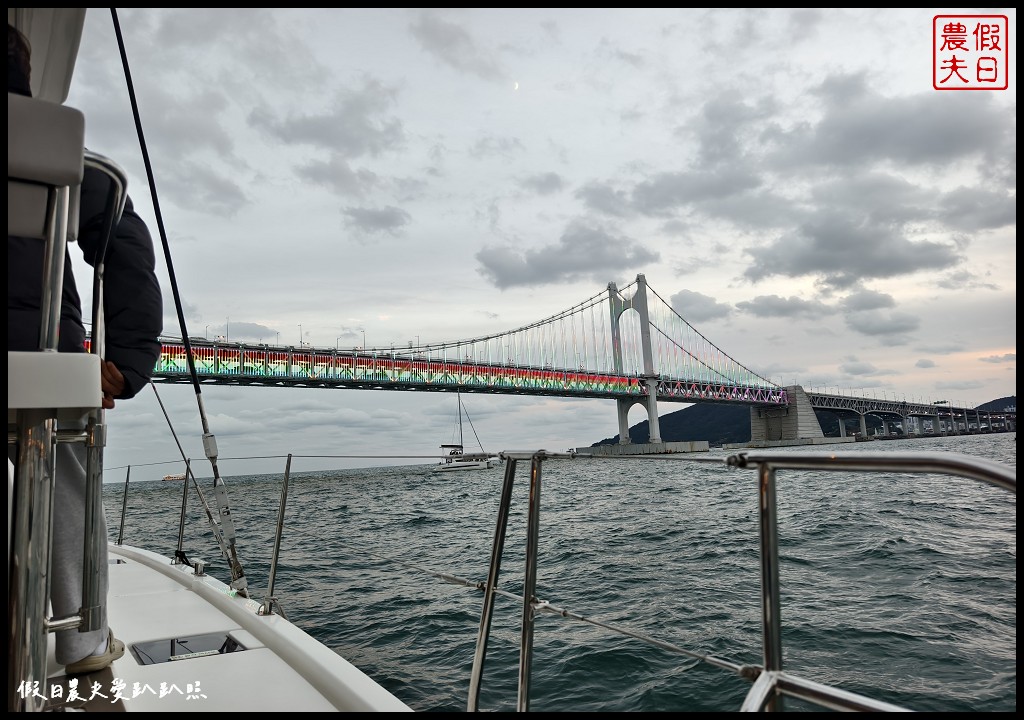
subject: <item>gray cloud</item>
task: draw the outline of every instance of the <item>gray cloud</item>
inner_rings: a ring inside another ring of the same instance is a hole
[[[421,48],[444,65],[465,74],[474,75],[485,80],[503,81],[506,77],[497,60],[491,56],[490,52],[481,47],[464,27],[442,19],[433,13],[426,12],[410,25],[411,34],[419,41]]]
[[[816,124],[807,123],[790,132],[783,132],[776,138],[779,148],[773,159],[784,167],[811,165],[863,166],[883,160],[913,165],[943,165],[974,155],[980,159],[995,159],[1007,145],[1007,125],[998,117],[996,104],[982,93],[945,93],[927,92],[906,96],[884,96],[873,91],[866,74],[829,76],[816,90],[823,103],[824,115]]]
[[[855,357],[845,359],[840,365],[839,368],[841,372],[849,376],[865,377],[876,376],[885,373],[869,362],[859,360]]]
[[[770,122],[777,114],[779,109],[774,98],[766,97],[751,103],[748,96],[737,91],[727,90],[708,99],[691,121],[676,130],[676,134],[681,140],[692,139],[697,141],[698,156],[696,166],[709,170],[738,162],[748,165],[751,161],[752,142],[756,136],[755,128],[761,123]]]
[[[397,235],[401,229],[411,222],[411,216],[403,210],[395,207],[373,208],[362,208],[348,207],[343,212],[346,218],[346,226],[357,229],[370,234],[385,233]]]
[[[930,241],[911,241],[892,226],[872,225],[822,210],[816,216],[764,246],[745,248],[754,261],[743,274],[754,283],[775,275],[790,277],[819,275],[825,284],[840,288],[852,286],[865,279],[894,277],[927,269],[945,269],[960,261],[960,255],[948,245]]]
[[[214,335],[223,335],[233,342],[241,341],[268,342],[274,342],[279,331],[262,324],[249,322],[237,321],[239,322],[226,322],[217,326],[209,325],[210,339],[214,339]]]
[[[940,355],[948,355],[963,351],[963,345],[956,341],[947,341],[945,342],[936,342],[929,344],[923,344],[916,348],[917,351]]]
[[[708,100],[695,118],[678,131],[697,145],[697,157],[690,169],[656,173],[637,182],[630,193],[592,182],[579,195],[588,206],[620,217],[635,213],[660,215],[693,212],[730,222],[752,231],[757,240],[746,247],[751,261],[743,276],[756,283],[770,277],[816,277],[827,286],[847,289],[863,279],[893,277],[922,271],[947,269],[963,261],[964,240],[953,233],[1001,228],[1015,223],[1015,185],[1004,182],[998,168],[1015,155],[1012,128],[993,102],[971,103],[969,98],[942,99],[936,93],[890,98],[872,92],[863,76],[841,75],[828,78],[817,90],[824,115],[785,130],[776,120],[781,110],[771,98],[750,98],[727,91]],[[966,162],[997,170],[997,180],[986,185],[937,188],[891,171],[891,163],[918,165],[932,176]],[[792,191],[786,195],[770,189],[780,173]],[[930,238],[921,234],[921,227],[937,228]],[[774,227],[781,231],[771,240],[766,236]]]
[[[589,208],[614,217],[624,217],[633,213],[628,193],[614,188],[607,184],[595,182],[591,182],[575,192],[576,198]]]
[[[199,91],[189,89],[184,97],[166,90],[154,94],[147,119],[147,132],[159,135],[176,158],[187,159],[210,153],[236,167],[241,163],[235,152],[236,137],[227,129],[225,113],[231,108],[222,91],[207,88]],[[195,108],[202,108],[203,112],[195,112]]]
[[[757,174],[745,168],[735,167],[711,173],[687,172],[657,173],[650,178],[637,184],[632,191],[631,201],[634,208],[640,213],[657,216],[666,214],[691,204],[702,201],[737,195],[760,185],[761,181]]]
[[[1016,219],[1016,200],[1015,193],[997,192],[989,188],[977,187],[960,187],[942,194],[938,200],[938,218],[951,228],[968,232],[992,229],[1015,225]]]
[[[975,274],[964,269],[960,269],[949,273],[945,276],[936,280],[936,285],[941,288],[954,290],[983,289],[995,291],[999,289],[997,285],[993,283],[981,281]]]
[[[623,271],[642,267],[659,259],[658,254],[623,238],[614,236],[605,230],[582,223],[572,223],[556,244],[529,250],[523,250],[509,246],[489,246],[476,253],[482,275],[500,289],[522,286],[537,286],[557,282],[566,282],[584,278],[592,278],[597,282],[607,283],[607,277],[621,275]]]
[[[558,192],[563,189],[565,183],[562,177],[556,173],[552,172],[546,172],[527,177],[519,181],[520,187],[540,195],[549,195]]]
[[[209,165],[190,161],[185,161],[171,165],[162,177],[162,186],[179,206],[216,215],[236,216],[244,207],[249,206],[249,200],[237,177],[218,172]]]
[[[1016,353],[1008,353],[1001,355],[996,355],[979,358],[979,360],[983,362],[996,364],[1005,363],[1015,363],[1016,359]]]
[[[263,130],[280,142],[288,144],[302,144],[329,150],[350,159],[366,156],[377,156],[386,151],[393,151],[404,146],[406,139],[401,120],[385,115],[394,106],[396,91],[375,79],[366,76],[361,87],[338,91],[333,107],[326,112],[300,114],[294,110],[296,106],[290,106],[291,114],[283,119],[275,117],[272,110],[266,107],[256,108],[251,111],[248,120],[251,126]]]
[[[820,302],[804,300],[797,297],[784,298],[778,295],[762,296],[755,297],[752,301],[744,301],[736,303],[736,307],[742,311],[761,318],[779,317],[784,318],[819,318],[833,314],[835,310]]]
[[[609,41],[607,38],[602,38],[598,44],[598,53],[612,59],[626,64],[635,69],[641,69],[648,63],[642,53],[625,51],[618,45]]]
[[[862,311],[845,316],[846,325],[853,330],[867,336],[887,336],[887,342],[891,344],[903,341],[892,336],[904,334],[917,330],[920,326],[920,319],[907,313],[895,311],[886,313],[881,311]]]
[[[296,167],[296,176],[314,184],[326,187],[334,193],[343,196],[350,196],[361,197],[369,190],[381,184],[381,179],[374,173],[365,169],[353,170],[349,163],[340,155],[334,154],[328,161],[312,161]]]
[[[879,170],[862,170],[851,168],[841,177],[824,177],[817,180],[809,190],[808,196],[811,207],[821,208],[821,212],[825,217],[842,215],[851,218],[857,218],[859,223],[869,228],[882,227],[900,228],[911,222],[934,218],[937,208],[934,191],[910,182],[904,178]]]
[[[670,299],[671,305],[678,314],[691,323],[696,323],[718,319],[728,318],[733,309],[727,304],[717,302],[714,298],[695,291],[683,290],[672,295]]]
[[[863,290],[850,294],[840,302],[840,306],[843,310],[851,312],[875,310],[893,307],[896,305],[895,300],[891,295],[868,290]]]

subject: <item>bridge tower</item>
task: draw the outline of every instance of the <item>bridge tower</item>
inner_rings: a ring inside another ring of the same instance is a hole
[[[614,281],[608,284],[611,321],[612,343],[614,368],[617,373],[622,374],[624,367],[622,355],[620,320],[625,310],[632,309],[638,313],[640,321],[642,356],[643,356],[643,378],[648,390],[646,398],[616,399],[617,408],[620,444],[630,444],[628,417],[629,410],[635,403],[645,403],[648,415],[650,443],[661,443],[660,429],[657,402],[657,383],[658,377],[654,370],[654,366],[647,299],[647,286],[644,274],[638,274],[636,288],[631,298],[626,299],[621,296]]]

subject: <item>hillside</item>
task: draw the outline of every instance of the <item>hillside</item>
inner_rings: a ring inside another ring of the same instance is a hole
[[[744,443],[750,440],[750,411],[748,407],[708,403],[701,403],[660,416],[659,421],[663,441],[682,441],[705,440],[712,446],[719,446],[726,443]],[[839,437],[839,417],[828,411],[815,411],[825,437]],[[1008,396],[979,405],[977,410],[999,412],[1016,405],[1016,396]],[[647,443],[649,438],[649,423],[645,420],[630,428],[630,437],[633,443]],[[865,418],[869,434],[880,428],[882,424],[876,417],[869,415]],[[596,442],[592,446],[618,444],[618,435]]]

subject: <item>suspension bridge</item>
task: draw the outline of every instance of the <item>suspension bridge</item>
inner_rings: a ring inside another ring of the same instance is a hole
[[[658,415],[658,402],[743,404],[751,407],[752,441],[792,440],[823,437],[813,407],[864,413],[875,411],[900,416],[938,417],[935,406],[915,404],[891,406],[866,397],[852,399],[805,392],[798,386],[782,387],[752,371],[711,343],[648,285],[643,274],[621,290],[616,284],[566,310],[526,326],[481,337],[405,347],[334,349],[188,340],[164,343],[152,381],[162,383],[186,383],[194,380],[206,384],[320,388],[356,388],[399,391],[426,390],[611,399],[616,401],[620,439],[629,443],[628,412],[638,403],[647,410],[651,444],[661,443]]]

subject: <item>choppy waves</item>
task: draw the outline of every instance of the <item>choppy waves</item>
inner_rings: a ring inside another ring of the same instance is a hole
[[[784,658],[788,671],[920,711],[1015,711],[1016,573],[1015,495],[985,485],[931,476],[834,474],[821,476],[796,471],[779,473],[778,492]],[[474,584],[487,576],[503,470],[440,475],[423,466],[293,474],[275,592],[293,621],[353,662],[418,711],[465,711],[482,599]],[[695,463],[635,465],[551,461],[543,471],[537,596],[554,606],[701,654],[705,652],[738,664],[761,662],[757,483],[753,473]],[[738,711],[750,685],[724,670],[636,639],[556,615],[540,614],[535,623],[530,709],[534,711]],[[280,475],[227,478],[243,565],[257,596],[266,585],[280,493]],[[487,712],[515,710],[522,601],[498,596],[484,673],[479,707]],[[172,554],[177,542],[180,485],[155,482],[130,488],[124,540]],[[999,435],[844,445],[843,450],[947,449],[1015,464],[1015,437]],[[512,595],[522,593],[528,468],[520,467],[501,570],[501,588]],[[201,511],[192,501],[185,552],[211,560],[210,571],[224,573]],[[110,484],[105,495],[111,536],[117,537],[123,487]]]

